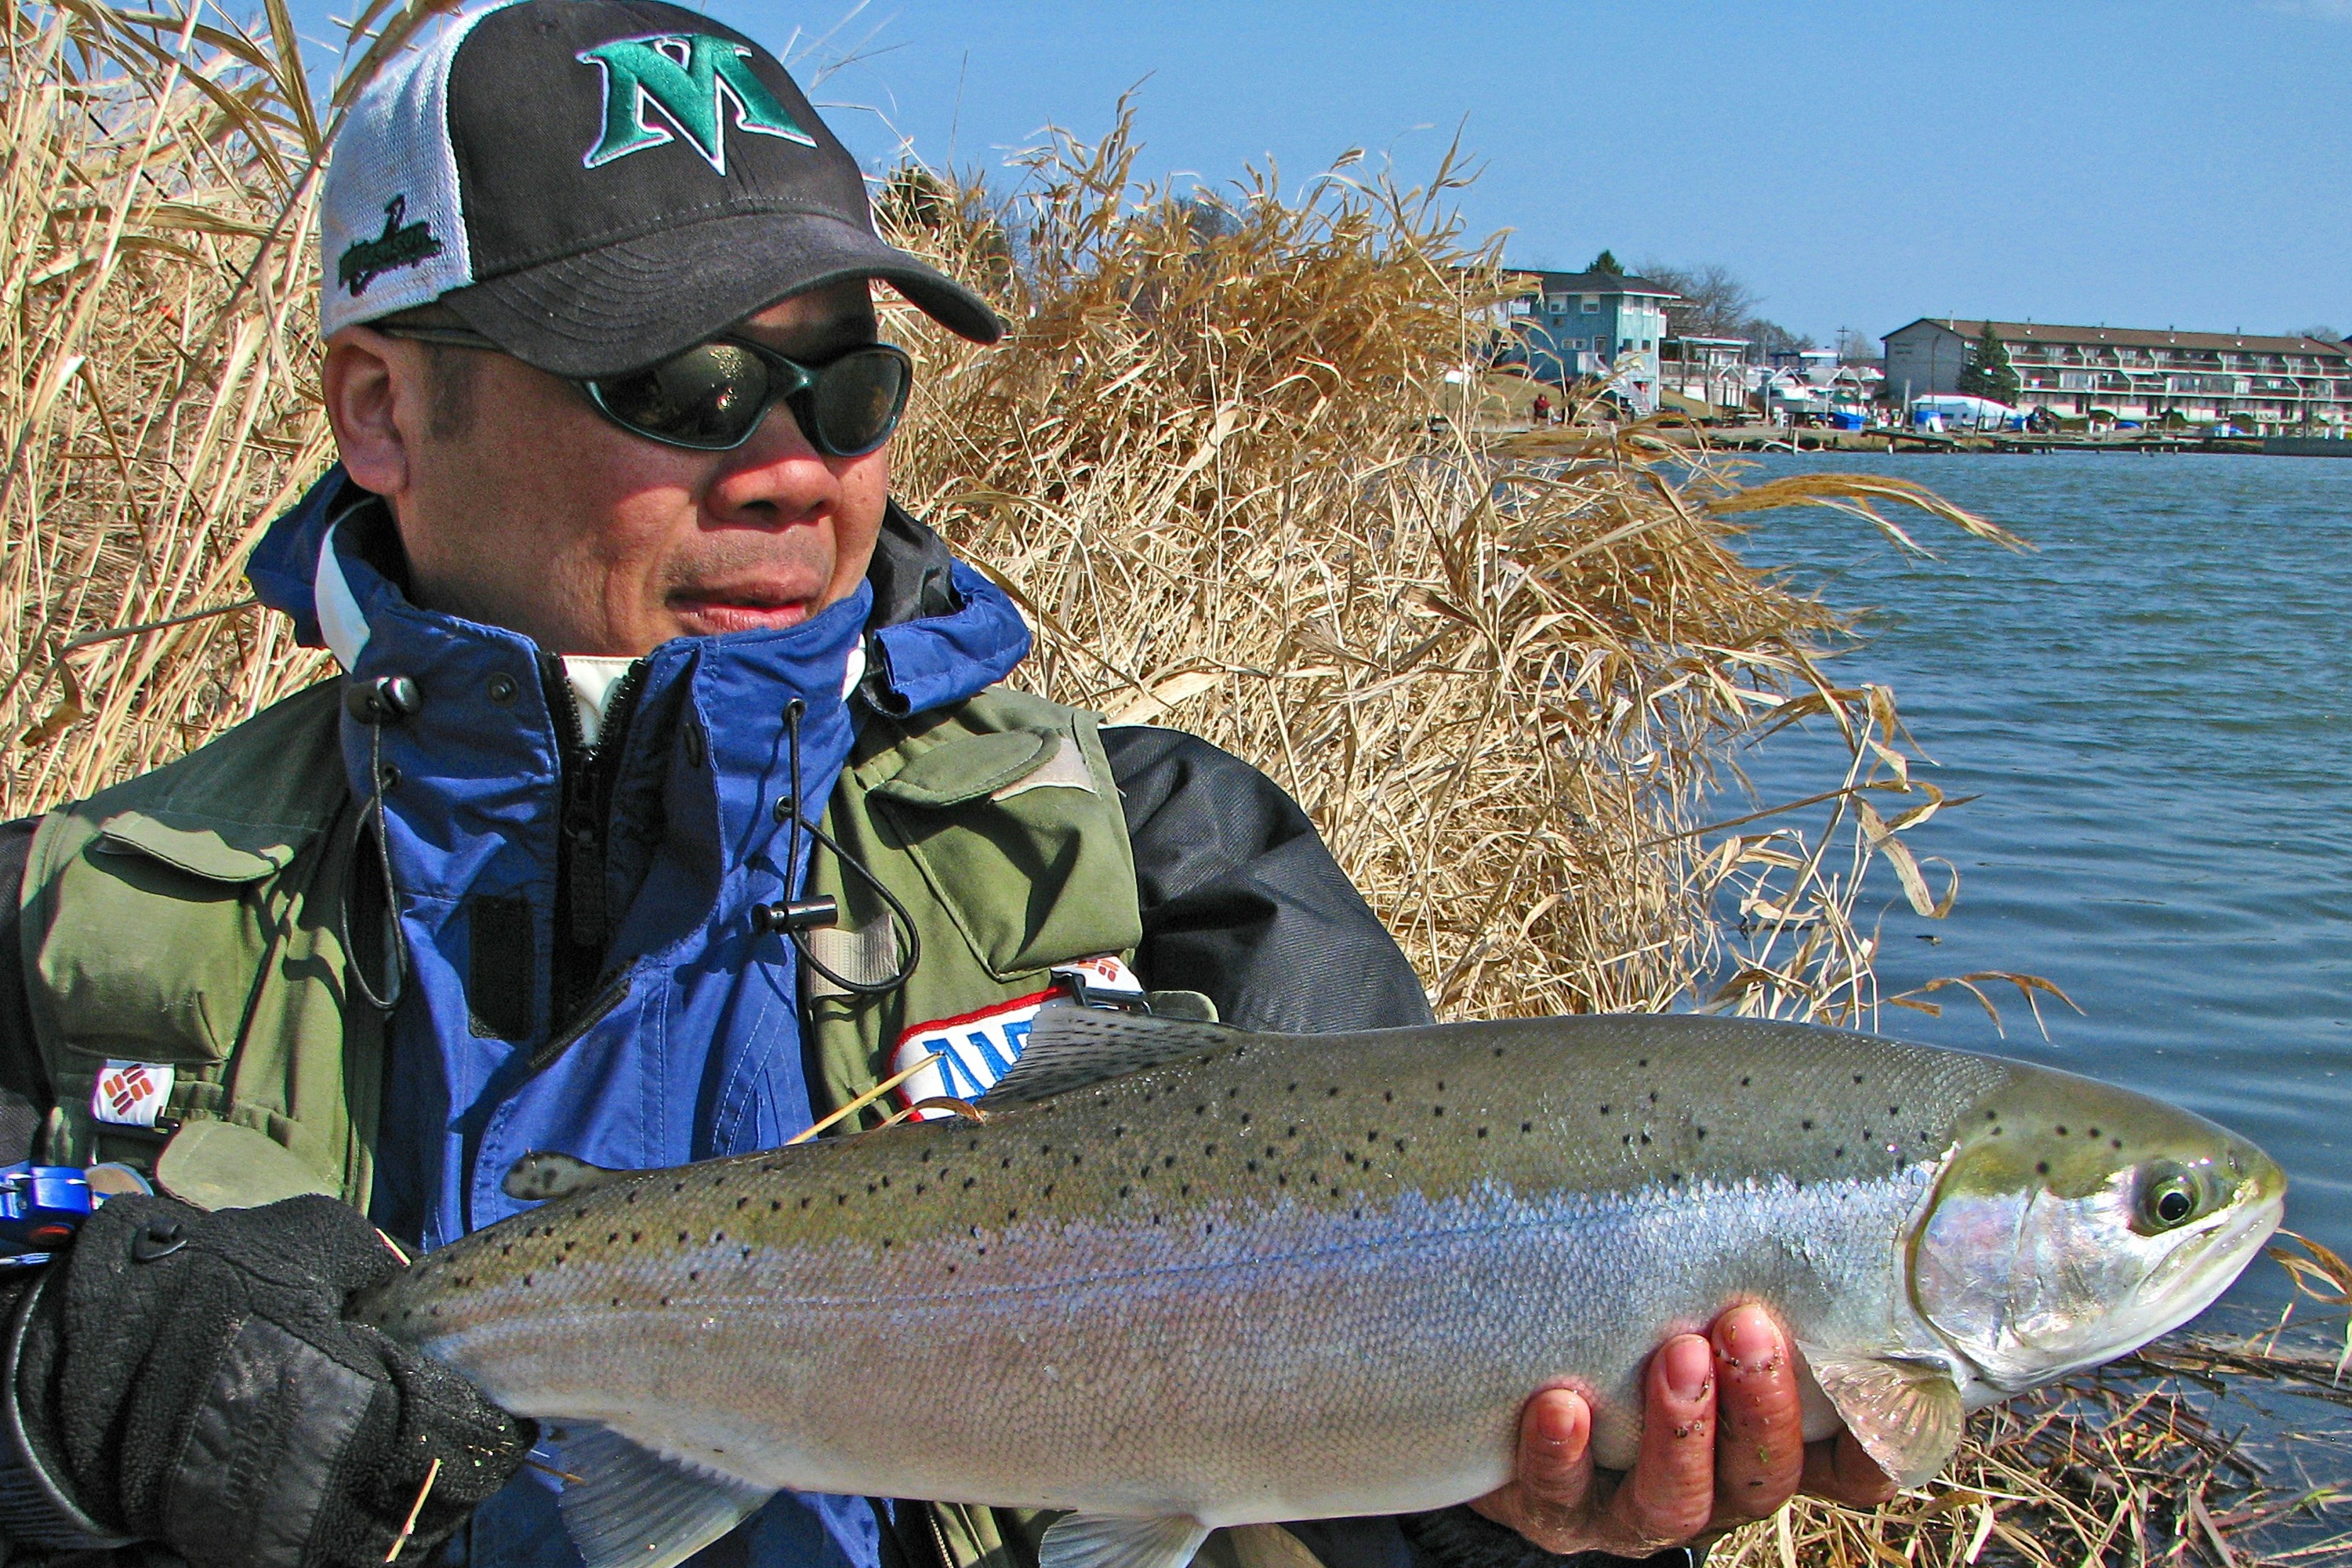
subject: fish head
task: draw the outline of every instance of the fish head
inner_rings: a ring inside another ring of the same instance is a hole
[[[2019,1066],[2009,1085],[1985,1097],[1963,1118],[1911,1249],[1911,1289],[1918,1313],[1997,1390],[2011,1394],[2122,1355],[2196,1316],[2232,1281],[2281,1222],[2286,1182],[2281,1168],[2256,1146],[2203,1118],[2129,1091],[2062,1073]]]

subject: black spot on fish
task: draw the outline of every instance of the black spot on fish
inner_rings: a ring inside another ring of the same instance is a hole
[[[1742,1088],[1751,1087],[1752,1079],[1750,1076],[1743,1076],[1739,1081]]]
[[[2118,1138],[2111,1140],[2111,1144],[2113,1148],[2119,1151],[2123,1146],[2123,1141]]]
[[[1640,1135],[1640,1142],[1644,1145],[1650,1144],[1653,1141],[1650,1133],[1644,1130]]]
[[[682,1230],[677,1233],[677,1240],[683,1244],[688,1240],[689,1235],[688,1231]]]
[[[1252,1159],[1245,1162],[1245,1167],[1248,1172],[1254,1173],[1258,1170],[1258,1161]]]
[[[1123,1199],[1129,1196],[1131,1189],[1129,1184],[1122,1184],[1118,1190],[1118,1196]]]
[[[1015,1208],[1009,1208],[1006,1213],[1006,1224],[1014,1223],[1017,1219],[1019,1211]]]
[[[2088,1129],[2086,1134],[2089,1138],[2095,1139],[2101,1136],[2100,1129],[2093,1127]]]
[[[700,1278],[700,1269],[689,1270],[689,1279],[690,1282],[698,1282]]]
[[[846,1194],[836,1193],[835,1199],[837,1205],[845,1205]],[[971,1184],[968,1180],[966,1184],[968,1187]]]
[[[1647,1057],[1638,1058],[1638,1067],[1645,1068],[1650,1065],[1650,1060]]]
[[[740,1250],[740,1256],[743,1260],[748,1261],[751,1256],[753,1248],[746,1245]]]
[[[1162,1157],[1162,1169],[1171,1168],[1175,1163],[1175,1156],[1171,1154]]]
[[[1203,1155],[1207,1157],[1214,1157],[1218,1146],[1213,1142],[1203,1145]]]
[[[522,1282],[525,1288],[531,1288],[535,1283],[535,1275],[528,1271],[523,1277]]]
[[[1001,1159],[1000,1163],[1000,1169],[1009,1169],[1012,1163],[1009,1155]]]
[[[1611,1113],[1612,1109],[1610,1105],[1603,1103],[1599,1108],[1600,1114],[1606,1116]]]
[[[620,1234],[616,1231],[608,1234],[607,1240],[608,1245],[617,1243]]]
[[[632,1231],[630,1235],[632,1245],[643,1242],[643,1231]]]
[[[1195,1112],[1196,1116],[1205,1116],[1206,1103],[1202,1103],[1195,1106]]]
[[[958,1272],[958,1265],[950,1263],[946,1266],[946,1273],[952,1275]]]
[[[1839,1146],[1833,1152],[1833,1157],[1842,1160],[1845,1155],[1846,1151],[1843,1146]]]
[[[1228,1089],[1228,1100],[1238,1098],[1238,1086]],[[1234,1057],[1238,1059],[1240,1054],[1237,1050]]]
[[[660,1306],[667,1308],[672,1305],[672,1298],[668,1296],[664,1296],[660,1298]]]
[[[1532,1121],[1523,1121],[1520,1125],[1520,1130],[1523,1134],[1532,1133],[1533,1129]]]
[[[925,1163],[929,1163],[933,1158],[933,1151],[927,1148],[920,1152],[920,1160]]]
[[[736,1206],[739,1211],[746,1207],[751,1200],[748,1194],[738,1198]]]
[[[976,1184],[976,1178],[966,1177],[961,1184],[964,1190],[969,1190]]]
[[[1340,1091],[1339,1086],[1333,1085],[1327,1089],[1327,1097],[1337,1097]]]
[[[869,1196],[875,1194],[878,1190],[877,1184],[874,1183],[868,1183],[866,1185],[866,1191]]]
[[[1115,1125],[1112,1131],[1113,1139],[1123,1137],[1126,1131],[1124,1125]]]
[[[2058,1136],[2064,1136],[2068,1134],[2068,1130],[2064,1125],[2061,1124],[2056,1126],[2055,1131]]]
[[[1406,1149],[1406,1141],[1402,1139],[1393,1140],[1396,1152],[1402,1154]]]
[[[674,1184],[674,1194],[682,1193],[684,1187],[686,1184],[682,1180]]]
[[[1706,1129],[1702,1126],[1695,1128],[1696,1137],[1702,1142],[1706,1135]]]
[[[1392,1091],[1384,1090],[1382,1096],[1384,1103],[1393,1103],[1394,1096]]]
[[[1048,1200],[1054,1195],[1055,1189],[1055,1184],[1047,1184],[1043,1190],[1043,1196]]]
[[[799,1201],[799,1207],[803,1210],[810,1207],[812,1200],[810,1196],[803,1195]]]
[[[1808,1118],[1802,1120],[1801,1124],[1802,1129],[1808,1131],[1813,1130],[1815,1123],[1812,1119]]]
[[[622,1300],[619,1296],[611,1297],[610,1305],[614,1308],[619,1308],[622,1304]]]
[[[2050,1171],[2050,1164],[2045,1161],[2037,1163],[2036,1171],[2038,1174],[2047,1175]]]
[[[1190,1195],[1191,1188],[1189,1184],[1180,1184],[1180,1197],[1187,1197]]]
[[[1294,1093],[1297,1091],[1299,1085],[1297,1081],[1294,1080],[1287,1084],[1286,1092]]]
[[[1989,1110],[1985,1114],[1986,1121],[1994,1121],[1997,1118],[1997,1111]]]
[[[1488,1136],[1488,1127],[1481,1126],[1476,1129],[1476,1137],[1483,1140]]]

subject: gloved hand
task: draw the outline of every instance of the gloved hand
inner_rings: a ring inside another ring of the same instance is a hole
[[[362,1215],[326,1196],[301,1196],[257,1208],[206,1213],[168,1198],[116,1197],[89,1217],[67,1257],[50,1267],[24,1318],[13,1391],[32,1457],[89,1518],[125,1535],[164,1542],[197,1568],[376,1568],[398,1536],[436,1458],[441,1463],[401,1560],[420,1563],[512,1474],[536,1439],[535,1428],[496,1407],[458,1373],[341,1315],[348,1296],[393,1276],[400,1266]]]

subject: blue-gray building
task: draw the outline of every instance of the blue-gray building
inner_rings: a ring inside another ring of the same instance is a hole
[[[1533,379],[1564,386],[1583,376],[1607,378],[1637,413],[1654,410],[1659,383],[1659,348],[1666,334],[1665,304],[1680,297],[1673,289],[1641,278],[1610,273],[1515,270],[1506,276],[1528,290],[1508,305],[1510,328],[1517,342],[1506,363],[1520,363]]]

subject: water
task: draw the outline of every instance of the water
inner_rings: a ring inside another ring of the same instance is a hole
[[[2131,1085],[2201,1111],[2255,1139],[2291,1173],[2289,1226],[2352,1251],[2352,1178],[2345,1164],[2352,1068],[2352,461],[2213,456],[1773,456],[1768,475],[1844,468],[1911,478],[2026,536],[2039,549],[2017,554],[1927,521],[1906,522],[1941,559],[1908,560],[1864,525],[1824,510],[1771,514],[1745,548],[1847,609],[1869,607],[1865,644],[1836,662],[1842,680],[1889,683],[1946,792],[1981,797],[1906,835],[1916,854],[1948,858],[1962,873],[1959,904],[1942,922],[1914,916],[1889,878],[1871,887],[1866,910],[1885,910],[1885,993],[1970,970],[2020,970],[2053,980],[2084,1010],[2045,1005],[2046,1042],[2013,994],[2000,999],[2007,1037],[1956,987],[1938,992],[1942,1018],[1885,1009],[1883,1029],[1927,1043],[2003,1052]],[[1791,738],[1750,755],[1750,772],[1769,802],[1831,786],[1824,741]],[[2258,1264],[2246,1282],[2261,1297],[2281,1293],[2279,1271]]]

